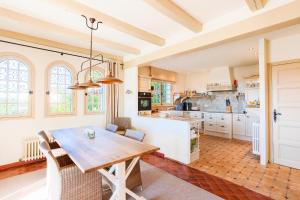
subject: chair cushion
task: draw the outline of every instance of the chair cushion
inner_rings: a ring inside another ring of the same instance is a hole
[[[106,130],[110,131],[115,133],[117,131],[118,127],[117,125],[113,124],[108,124],[106,128]]]
[[[129,129],[127,129],[125,133],[125,136],[130,138],[133,139],[137,140],[142,142],[144,138],[145,134],[143,132],[135,130]]]

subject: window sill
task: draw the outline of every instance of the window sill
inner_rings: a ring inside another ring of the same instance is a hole
[[[4,121],[15,120],[30,119],[34,119],[34,116],[32,115],[19,115],[15,116],[10,116],[0,117],[0,121]]]
[[[75,112],[73,113],[60,113],[50,114],[48,113],[44,116],[49,118],[60,117],[70,117],[75,116],[78,114]]]
[[[100,111],[102,112],[85,112],[84,115],[102,115],[107,113],[104,111]]]

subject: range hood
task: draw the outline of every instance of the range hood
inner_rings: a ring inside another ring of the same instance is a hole
[[[211,92],[216,91],[232,91],[237,89],[235,85],[233,83],[233,77],[231,68],[228,66],[224,66],[226,67],[220,67],[214,68],[210,70],[209,81],[209,82],[207,85],[207,89],[208,93],[210,90]]]

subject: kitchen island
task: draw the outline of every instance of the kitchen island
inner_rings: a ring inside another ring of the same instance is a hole
[[[144,142],[150,144],[154,145],[160,148],[160,152],[164,154],[167,157],[175,160],[185,164],[188,164],[195,160],[199,160],[199,128],[203,120],[201,117],[192,117],[181,115],[160,117],[159,115],[148,115],[146,116],[139,116],[134,119],[135,128],[143,131],[146,135]]]

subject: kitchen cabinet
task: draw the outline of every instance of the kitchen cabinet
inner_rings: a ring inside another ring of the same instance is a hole
[[[237,135],[245,136],[246,134],[246,118],[245,114],[233,114],[233,134],[234,136]]]
[[[200,119],[204,118],[204,113],[200,111],[189,111],[188,113],[189,117],[193,118],[197,118]]]
[[[151,92],[151,78],[149,77],[145,77],[139,76],[138,87],[139,92]]]
[[[232,138],[232,114],[230,113],[205,113],[205,124],[204,122],[205,129],[205,133],[211,135],[229,138]]]
[[[259,121],[259,110],[255,111],[251,110],[250,111],[248,110],[247,114],[233,114],[233,138],[244,140],[252,141],[252,137],[253,123],[258,123]]]

